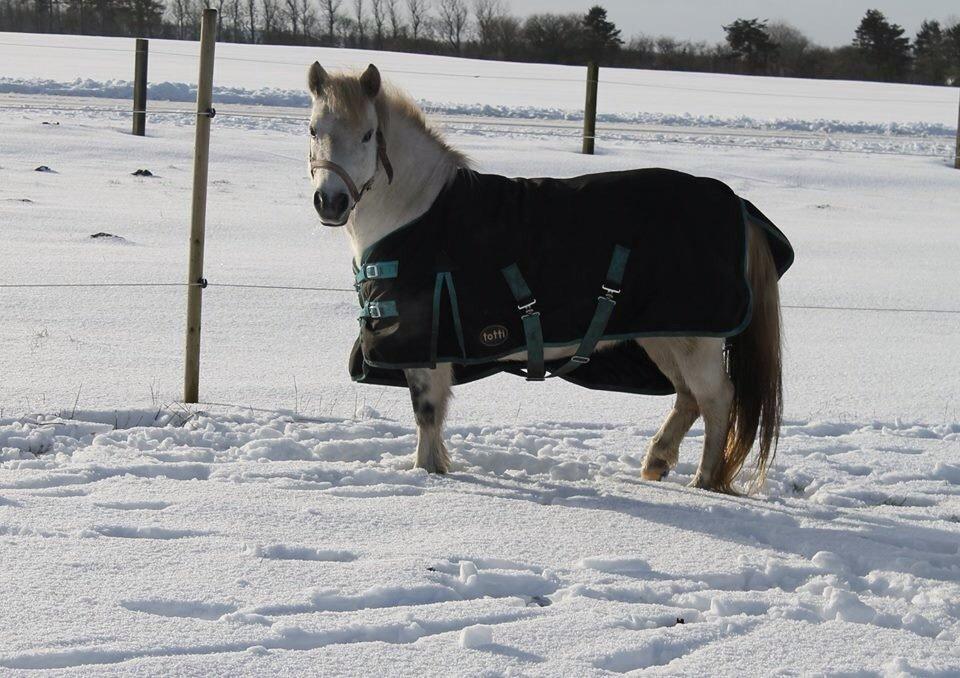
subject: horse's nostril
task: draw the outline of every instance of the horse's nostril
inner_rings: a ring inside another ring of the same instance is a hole
[[[348,205],[348,196],[344,193],[339,193],[333,200],[331,206],[335,212],[339,213],[343,213],[347,209]]]
[[[338,193],[332,196],[332,197],[322,190],[316,190],[314,194],[314,205],[316,210],[321,216],[321,218],[340,218],[346,213],[349,207],[349,196],[345,193]]]

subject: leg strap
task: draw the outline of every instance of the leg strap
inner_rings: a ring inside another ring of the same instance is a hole
[[[616,304],[615,296],[620,293],[630,249],[616,244],[605,280],[601,287],[603,294],[597,298],[597,308],[575,353],[568,362],[552,372],[551,377],[566,375],[588,362],[605,332]],[[534,309],[536,301],[515,263],[501,270],[517,302],[518,308],[521,312],[528,358],[526,376],[527,381],[542,381],[545,377],[544,342],[539,312]]]
[[[544,354],[544,341],[539,312],[534,309],[536,301],[518,268],[516,264],[512,264],[501,271],[515,298],[518,308],[521,312],[527,352],[527,365],[526,380],[531,381],[543,381],[545,373]]]
[[[589,362],[592,354],[605,331],[616,303],[614,296],[620,293],[626,264],[630,253],[628,248],[617,245],[614,250],[610,265],[602,288],[603,295],[597,297],[598,305],[588,328],[576,352],[569,361],[556,370],[552,372],[551,376],[562,376],[568,374],[580,366]]]

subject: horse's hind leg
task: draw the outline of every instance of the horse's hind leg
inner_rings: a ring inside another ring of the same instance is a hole
[[[449,456],[443,440],[443,423],[446,415],[448,401],[451,394],[452,369],[450,364],[440,364],[434,369],[408,369],[404,371],[408,384],[418,430],[418,441],[415,466],[433,473],[446,473],[449,466]]]
[[[662,480],[678,462],[680,445],[684,437],[699,416],[699,411],[696,400],[684,381],[674,349],[677,340],[668,338],[649,338],[637,340],[661,371],[673,384],[677,394],[674,406],[661,427],[648,446],[641,471],[642,478],[649,480]]]
[[[672,410],[658,432],[651,441],[645,456],[641,473],[643,478],[649,480],[662,480],[678,462],[680,443],[693,424],[699,416],[699,410],[695,400],[689,391],[679,390]]]
[[[704,422],[704,441],[703,452],[698,470],[691,485],[700,488],[718,491],[722,489],[721,473],[729,428],[731,409],[734,396],[734,387],[727,373],[723,358],[724,339],[715,338],[685,339],[689,346],[682,356],[678,356],[678,366],[685,382],[695,398]]]

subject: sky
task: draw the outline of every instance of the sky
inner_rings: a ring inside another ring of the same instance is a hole
[[[826,46],[835,46],[850,43],[856,27],[867,9],[880,9],[891,21],[902,25],[912,38],[923,19],[960,18],[960,4],[955,0],[877,0],[862,2],[857,0],[538,0],[504,0],[514,14],[521,16],[537,12],[584,12],[592,4],[600,4],[608,10],[609,17],[620,27],[625,38],[641,33],[712,42],[724,40],[722,25],[739,18],[755,18],[787,21],[800,29],[811,39]]]

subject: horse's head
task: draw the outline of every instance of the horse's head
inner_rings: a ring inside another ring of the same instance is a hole
[[[344,225],[360,198],[371,185],[382,165],[391,180],[392,170],[387,159],[382,130],[385,107],[382,103],[380,73],[374,65],[369,65],[362,75],[329,74],[316,61],[308,70],[308,85],[313,100],[310,127],[310,171],[315,190],[314,204],[323,225],[334,227]]]

